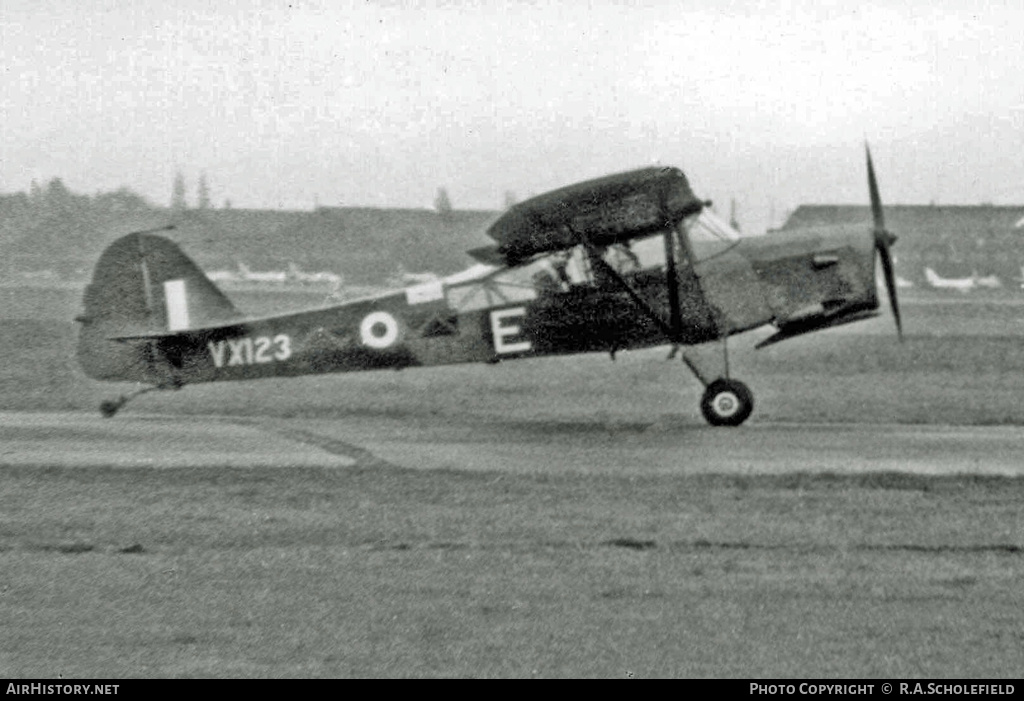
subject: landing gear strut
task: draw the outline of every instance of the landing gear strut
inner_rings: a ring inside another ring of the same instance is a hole
[[[708,423],[714,426],[740,426],[753,412],[753,394],[745,384],[729,377],[729,366],[727,341],[724,337],[722,343],[723,359],[722,376],[716,376],[701,369],[696,352],[684,350],[681,359],[705,387],[701,402],[701,410]]]

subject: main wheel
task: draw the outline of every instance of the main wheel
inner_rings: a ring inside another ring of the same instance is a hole
[[[701,409],[705,418],[712,426],[737,426],[743,423],[750,415],[753,409],[753,395],[747,386],[739,381],[719,378],[709,385],[704,393],[701,403]]]

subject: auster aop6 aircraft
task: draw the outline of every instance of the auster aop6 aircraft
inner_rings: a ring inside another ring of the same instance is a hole
[[[694,195],[682,171],[666,167],[646,168],[579,183],[515,204],[487,229],[495,244],[469,253],[484,264],[447,278],[335,306],[261,318],[245,317],[174,243],[148,232],[132,233],[116,241],[102,254],[85,294],[78,357],[85,372],[95,379],[144,383],[147,388],[101,405],[102,414],[110,417],[137,393],[204,382],[474,362],[597,351],[609,352],[661,345],[677,348],[721,340],[725,370],[719,375],[687,347],[681,358],[706,388],[700,408],[710,424],[736,426],[746,420],[754,407],[750,389],[729,376],[726,338],[771,323],[777,330],[760,347],[816,330],[877,316],[876,255],[880,262],[899,334],[900,320],[890,250],[894,238],[887,232],[869,151],[867,167],[874,230],[859,227],[803,231],[742,239]]]

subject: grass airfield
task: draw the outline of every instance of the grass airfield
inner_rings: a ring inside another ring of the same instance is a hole
[[[708,429],[699,416],[700,385],[662,349],[620,354],[614,363],[599,355],[512,363],[201,386],[143,396],[112,421],[192,425],[222,421],[260,431],[308,431],[330,423],[345,427],[345,441],[322,446],[346,457],[338,467],[242,466],[200,460],[186,468],[26,466],[0,458],[0,677],[116,677],[585,676],[606,677],[1017,677],[1024,665],[1024,478],[984,473],[992,454],[979,448],[976,468],[952,474],[836,470],[827,441],[780,473],[716,473],[697,470],[738,431],[766,437],[807,424],[824,436],[852,427],[906,425],[994,427],[1013,435],[1024,422],[1024,306],[1011,297],[905,297],[906,343],[898,345],[887,318],[809,336],[755,352],[750,337],[730,343],[732,373],[753,387],[757,407],[747,427]],[[72,356],[77,296],[4,290],[0,411],[85,413],[130,387],[101,385],[79,375]],[[455,436],[463,451],[433,455],[429,464],[407,464],[393,444]],[[644,471],[644,447],[678,445],[678,470]],[[265,295],[238,301],[244,309],[293,308],[317,300]],[[489,466],[494,454],[516,469]]]

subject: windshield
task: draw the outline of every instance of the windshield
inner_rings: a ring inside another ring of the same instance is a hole
[[[719,218],[710,208],[705,207],[701,212],[686,219],[682,222],[682,227],[688,237],[697,261],[701,261],[720,254],[737,244],[742,237],[740,233],[729,224]]]

